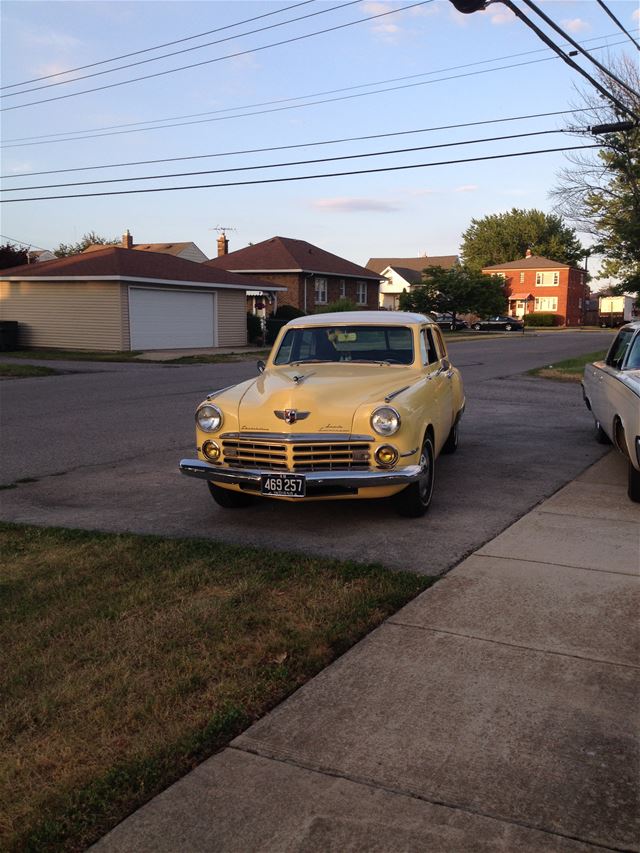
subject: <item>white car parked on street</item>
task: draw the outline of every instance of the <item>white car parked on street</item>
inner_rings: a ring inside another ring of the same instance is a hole
[[[604,360],[585,366],[582,386],[585,403],[594,416],[596,429],[596,439],[602,443],[612,442],[628,459],[628,493],[631,500],[640,502],[640,319],[621,327]]]

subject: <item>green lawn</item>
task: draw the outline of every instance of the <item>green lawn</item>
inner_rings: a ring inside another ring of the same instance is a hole
[[[530,375],[553,379],[561,381],[580,382],[586,365],[595,361],[602,360],[606,354],[607,350],[600,350],[577,357],[557,362],[529,371]]]
[[[433,578],[389,571],[379,566],[355,564],[225,545],[207,540],[176,540],[0,524],[1,560],[0,644],[3,651],[0,690],[3,698],[0,725],[0,849],[41,851],[82,850],[137,807],[212,754],[431,583]]]
[[[70,350],[46,349],[38,350],[20,350],[7,353],[11,358],[24,359],[59,360],[105,362],[150,362],[157,363],[155,359],[140,359],[141,351],[131,351],[109,352]],[[159,362],[164,364],[213,363],[258,359],[267,357],[270,350],[262,350],[253,352],[237,352],[183,356]]]
[[[28,378],[54,375],[59,372],[49,367],[24,364],[0,363],[0,378]]]

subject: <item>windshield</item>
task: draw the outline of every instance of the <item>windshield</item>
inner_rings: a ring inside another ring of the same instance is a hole
[[[408,327],[384,326],[345,325],[341,326],[294,328],[288,330],[283,339],[274,360],[274,364],[279,365],[307,362],[337,362],[410,364],[414,361],[412,332]]]

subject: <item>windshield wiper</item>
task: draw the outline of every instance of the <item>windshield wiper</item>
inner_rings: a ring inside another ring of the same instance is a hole
[[[288,363],[291,365],[312,364],[325,363],[338,363],[331,359],[307,359],[303,360],[300,360]]]

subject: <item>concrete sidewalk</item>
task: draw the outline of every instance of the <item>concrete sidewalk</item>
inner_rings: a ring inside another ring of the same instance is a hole
[[[624,462],[613,452],[471,556],[215,756],[123,822],[95,846],[95,851],[243,851],[317,853],[329,851],[463,853],[467,851],[556,851],[637,850],[640,833],[638,817],[640,656],[638,650],[640,507],[626,498]]]

